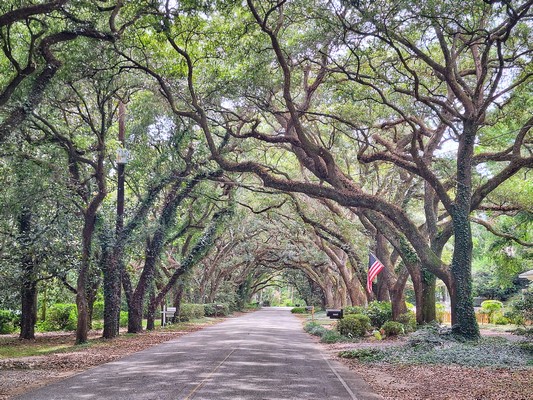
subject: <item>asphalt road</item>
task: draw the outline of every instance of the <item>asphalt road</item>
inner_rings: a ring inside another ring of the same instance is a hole
[[[380,399],[360,378],[339,363],[328,359],[320,349],[302,329],[300,321],[286,309],[267,308],[260,311],[233,318],[216,325],[128,356],[119,360],[93,368],[66,379],[25,394],[16,399],[165,399],[182,400],[289,399],[360,400]]]

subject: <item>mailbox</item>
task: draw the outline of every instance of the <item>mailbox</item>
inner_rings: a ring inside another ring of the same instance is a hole
[[[306,309],[307,312],[313,312],[314,310],[314,306],[307,306]]]
[[[329,318],[334,319],[342,319],[343,317],[343,310],[341,309],[328,309],[330,310],[326,310],[326,314]]]

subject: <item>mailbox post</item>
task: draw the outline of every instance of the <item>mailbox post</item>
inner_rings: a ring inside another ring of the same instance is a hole
[[[307,312],[311,312],[312,320],[313,322],[314,320],[314,306],[307,306],[306,309]]]

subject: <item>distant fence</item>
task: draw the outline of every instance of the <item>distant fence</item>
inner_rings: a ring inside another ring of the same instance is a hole
[[[479,324],[487,324],[490,322],[489,319],[489,315],[487,314],[480,313],[476,313],[476,319]],[[442,313],[443,317],[443,323],[451,323],[451,312],[446,311]]]

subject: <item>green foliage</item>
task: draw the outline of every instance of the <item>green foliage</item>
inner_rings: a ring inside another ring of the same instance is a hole
[[[483,366],[502,367],[517,367],[530,365],[532,359],[529,345],[524,347],[518,343],[514,343],[502,338],[488,338],[482,339],[478,342],[460,342],[453,340],[451,336],[440,336],[440,341],[432,342],[430,346],[397,346],[379,349],[375,348],[370,348],[341,352],[339,356],[345,358],[356,358],[364,362],[383,362],[406,365],[432,364],[459,365],[477,367]]]
[[[370,318],[363,314],[350,314],[338,321],[337,328],[340,334],[351,338],[356,337],[363,337],[371,327],[370,322]]]
[[[76,329],[77,319],[77,309],[75,304],[69,303],[58,303],[50,306],[48,309],[45,321],[41,321],[38,325],[38,330],[49,331],[58,331],[62,330],[69,331]]]
[[[392,306],[390,302],[371,301],[368,306],[365,313],[370,319],[372,326],[376,327],[380,327],[387,321],[392,320]]]
[[[512,322],[516,324],[525,326],[527,322],[531,323],[533,320],[533,289],[530,289],[522,293],[522,298],[518,299],[511,303],[510,312],[509,314],[505,314],[506,317],[510,318]]]
[[[509,319],[499,312],[497,312],[492,315],[490,322],[497,325],[506,325],[510,323]]]
[[[503,307],[503,303],[499,301],[495,300],[486,300],[481,303],[481,313],[488,314],[490,323],[497,323],[493,320],[497,317],[498,321],[503,321],[502,318],[505,318],[500,311]]]
[[[303,314],[307,313],[306,308],[304,307],[295,307],[291,309],[291,313],[296,314]]]
[[[0,334],[7,334],[15,332],[17,330],[20,323],[20,315],[10,310],[0,310]]]
[[[308,322],[304,327],[305,332],[306,332],[312,335],[322,337],[328,330],[321,325],[315,322]]]
[[[122,327],[127,327],[128,325],[128,312],[124,311],[120,311],[119,322],[119,326]]]
[[[381,328],[381,329],[385,334],[387,337],[396,336],[400,335],[405,333],[405,329],[403,324],[399,322],[393,321],[386,321]]]
[[[189,321],[193,319],[197,319],[201,318],[205,316],[204,305],[200,304],[185,303],[181,304],[179,316],[180,321]]]
[[[328,344],[344,341],[346,340],[346,338],[338,332],[333,330],[326,330],[324,333],[321,337],[320,342],[325,343],[330,343]]]
[[[488,313],[493,313],[493,312],[501,310],[503,307],[503,303],[499,301],[495,300],[486,300],[481,303],[481,308]]]
[[[104,302],[102,301],[95,301],[93,305],[93,312],[92,316],[93,320],[103,320],[104,318]]]
[[[404,326],[406,332],[414,332],[417,328],[416,316],[414,312],[410,311],[407,312],[398,316],[398,322],[402,323]]]
[[[442,323],[443,323],[444,319],[445,312],[446,310],[444,304],[440,303],[436,303],[435,308],[436,306],[436,318],[437,322]]]
[[[253,303],[246,303],[244,307],[245,310],[255,310],[260,309],[260,307],[259,303],[255,302]]]
[[[343,313],[344,315],[355,314],[365,314],[366,311],[364,307],[358,306],[348,306],[343,309]]]
[[[364,349],[359,349],[339,352],[338,355],[340,358],[353,359],[357,359],[363,361],[374,361],[383,360],[384,354],[380,349],[374,348],[362,348]]]
[[[229,304],[225,303],[208,303],[203,305],[204,307],[204,314],[206,317],[225,316],[229,315],[230,313],[230,309]]]
[[[320,337],[320,341],[323,343],[327,343],[346,342],[351,340],[351,338],[345,336],[334,330],[327,329],[321,325],[315,322],[309,322],[304,326],[304,330],[308,333],[312,335]]]

